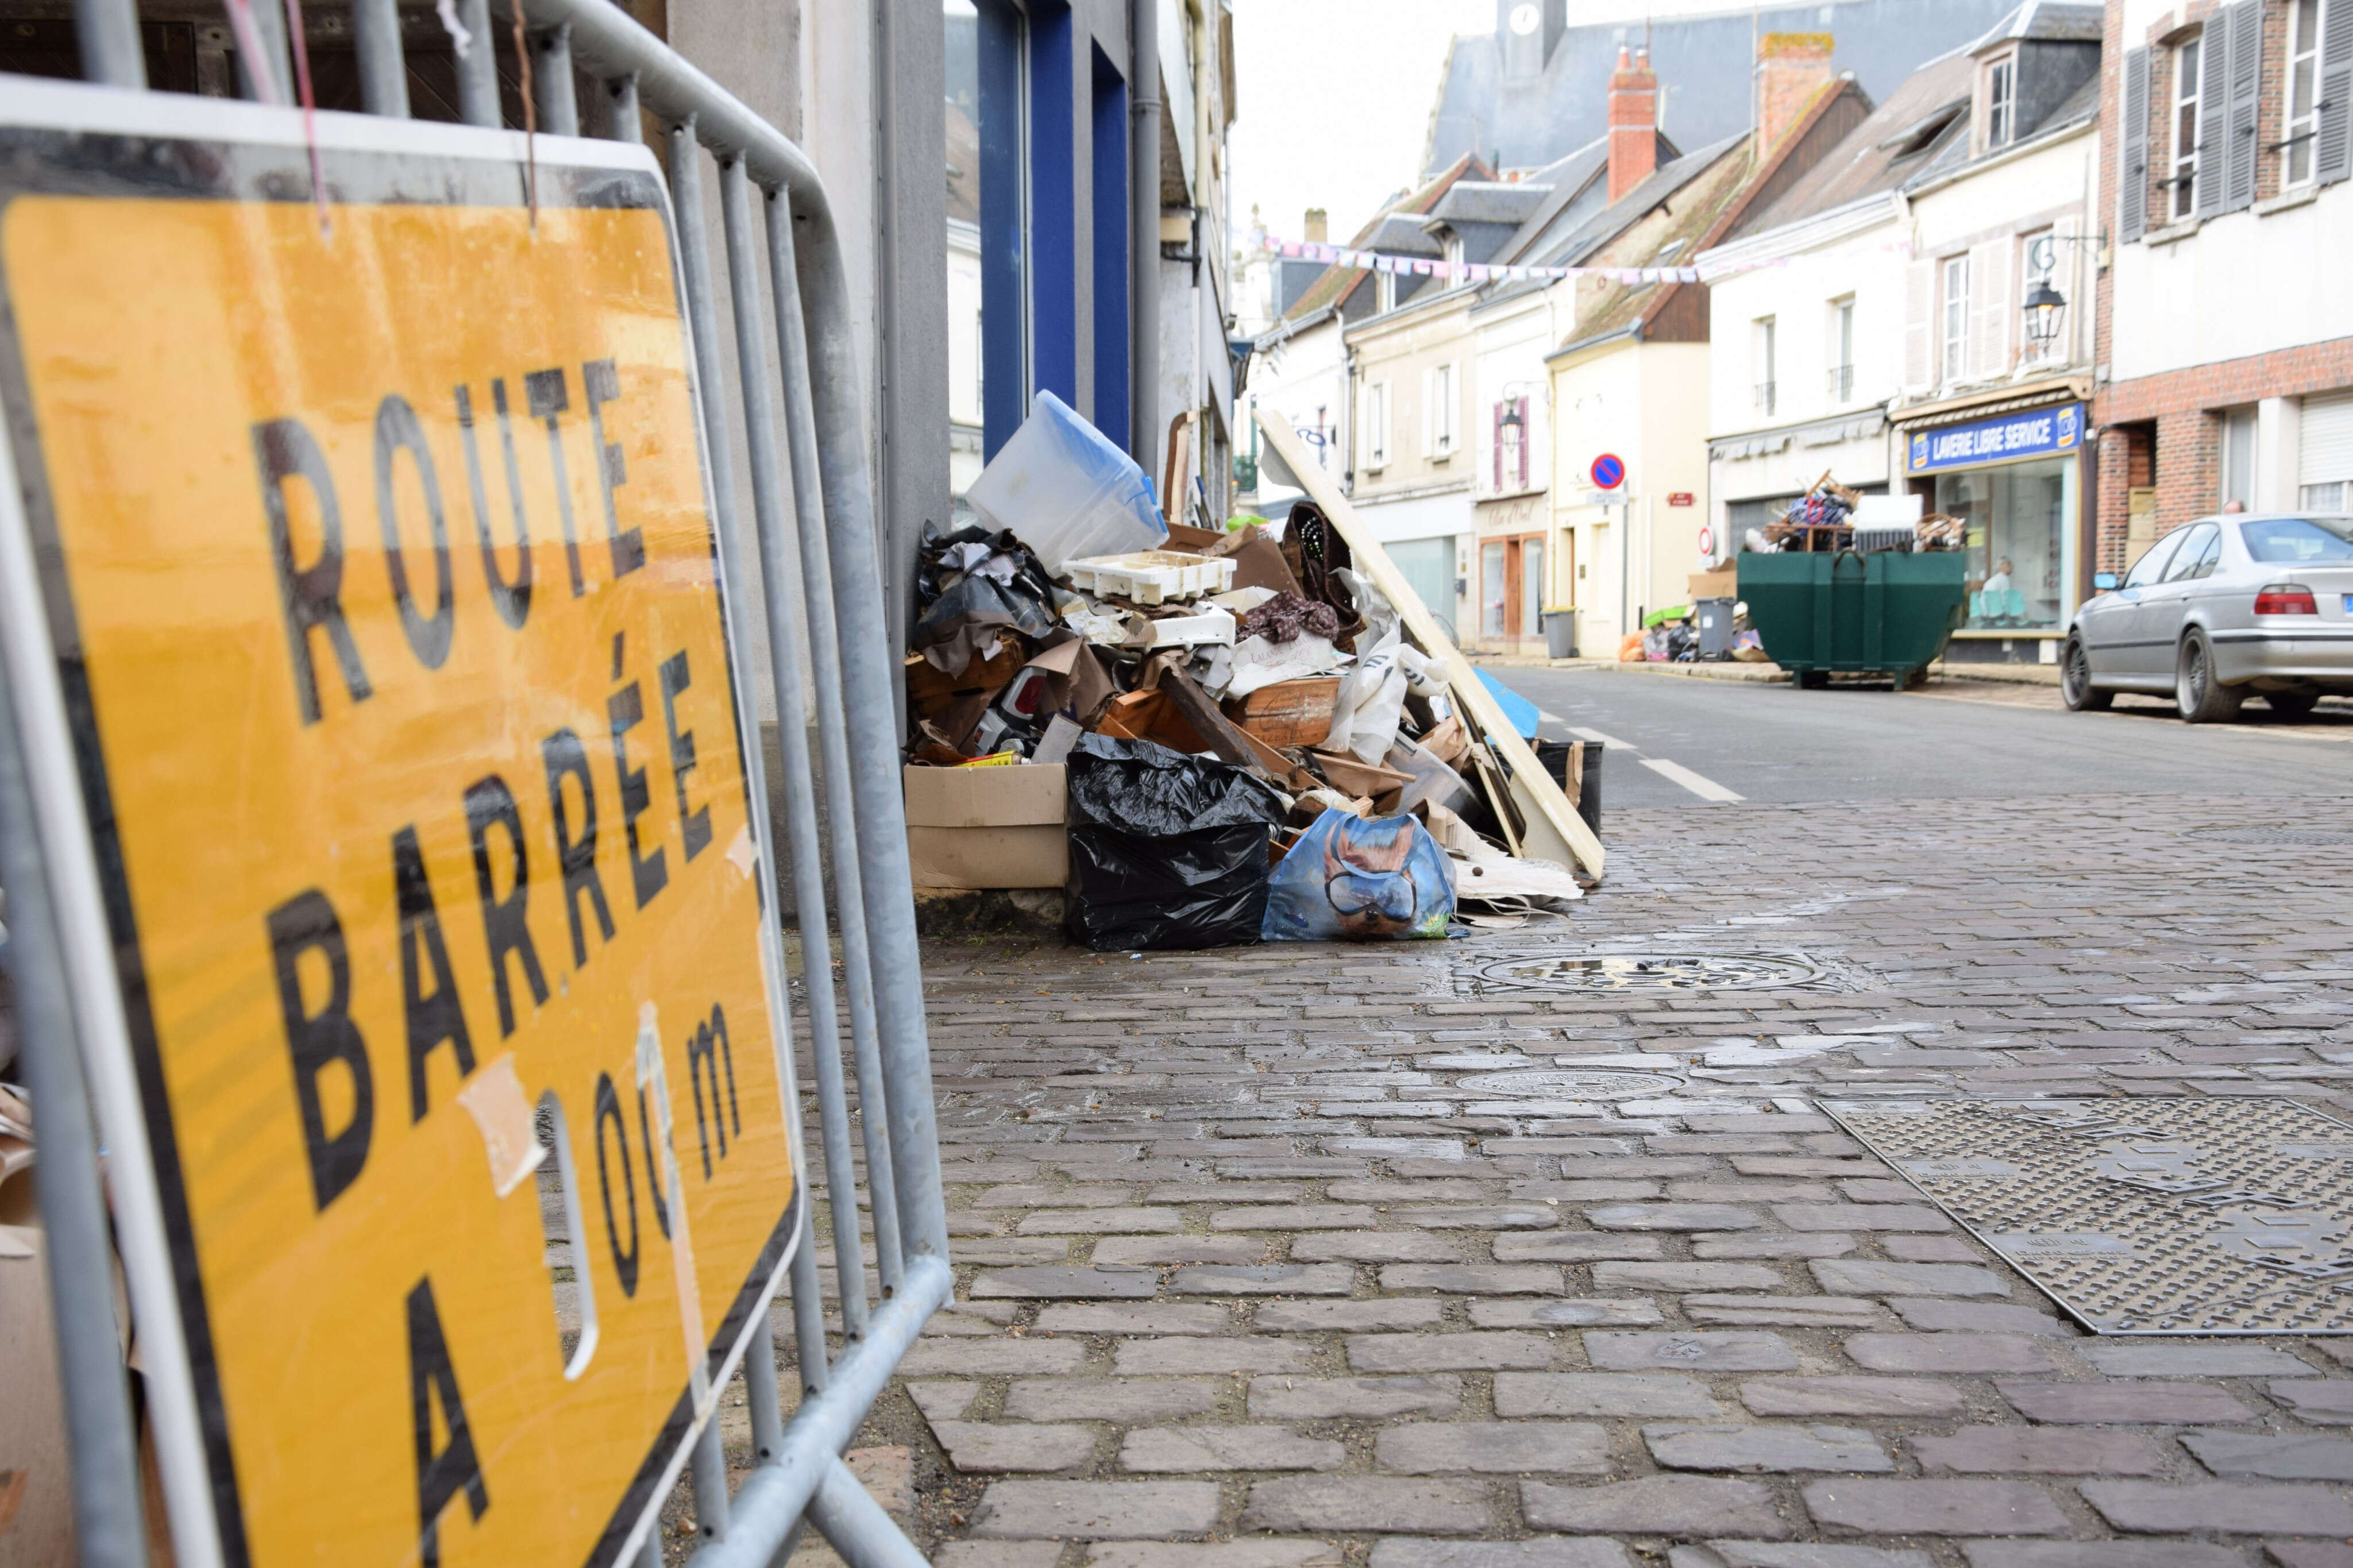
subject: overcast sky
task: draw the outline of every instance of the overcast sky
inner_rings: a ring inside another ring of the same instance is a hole
[[[1230,134],[1232,221],[1237,242],[1246,243],[1253,203],[1270,233],[1296,238],[1305,207],[1327,207],[1335,243],[1363,225],[1388,196],[1414,181],[1450,41],[1457,34],[1487,36],[1495,29],[1496,0],[1233,0],[1239,114]],[[1721,0],[1568,0],[1571,26],[1748,9]]]

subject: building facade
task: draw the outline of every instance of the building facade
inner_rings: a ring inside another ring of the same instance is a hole
[[[2353,0],[2235,0],[2230,4],[2108,0],[2101,112],[2105,138],[2118,151],[2104,173],[2098,214],[2113,242],[2098,287],[2097,567],[2120,572],[2162,533],[2234,501],[2251,510],[2353,510],[2353,295],[2341,286],[2353,218]]]

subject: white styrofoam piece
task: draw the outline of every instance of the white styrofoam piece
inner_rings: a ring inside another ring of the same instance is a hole
[[[1233,614],[1212,605],[1196,615],[1161,618],[1151,622],[1151,647],[1215,645],[1231,646],[1235,641],[1238,623]]]
[[[1198,556],[1166,551],[1147,551],[1117,555],[1072,559],[1063,565],[1074,586],[1084,592],[1125,598],[1136,604],[1155,605],[1172,599],[1189,599],[1224,591],[1230,585],[1237,566],[1233,559]]]

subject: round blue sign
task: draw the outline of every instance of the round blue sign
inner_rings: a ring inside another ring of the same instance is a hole
[[[1590,479],[1597,488],[1605,490],[1617,489],[1624,482],[1626,469],[1623,460],[1616,455],[1605,453],[1595,459],[1589,470]]]

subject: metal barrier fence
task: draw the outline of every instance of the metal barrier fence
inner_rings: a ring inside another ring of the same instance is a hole
[[[844,1348],[829,1355],[810,1204],[789,1274],[802,1390],[787,1411],[765,1331],[743,1360],[756,1466],[731,1498],[715,1409],[690,1457],[703,1568],[781,1563],[807,1517],[855,1568],[905,1568],[923,1559],[840,1458],[893,1369],[952,1287],[897,753],[888,729],[852,726],[849,715],[893,712],[896,663],[888,646],[854,336],[841,247],[819,178],[797,145],[607,0],[522,0],[541,132],[583,135],[575,61],[605,92],[594,135],[636,142],[647,114],[661,124],[709,453],[722,573],[740,585],[739,506],[716,317],[719,282],[732,308],[753,521],[765,593],[758,623],[748,595],[729,595],[737,649],[765,648],[773,668],[784,775],[782,825],[793,870]],[[15,686],[27,671],[0,660],[0,868],[27,1087],[40,1112],[40,1198],[58,1315],[80,1558],[94,1568],[146,1562],[138,1464],[113,1316],[112,1262],[62,912],[53,876],[61,846],[39,824]],[[132,92],[147,89],[136,0],[75,0],[85,79]],[[365,111],[396,120],[409,115],[396,0],[353,0],[353,31]],[[282,0],[227,0],[240,37],[260,46],[238,54],[244,96],[277,106],[294,101]],[[871,1218],[864,1239],[826,914],[830,861]],[[495,54],[486,44],[459,57],[459,110],[468,124],[500,126]],[[706,162],[714,163],[725,254],[714,266],[705,226]],[[754,801],[769,801],[755,716],[746,709],[744,745]],[[492,37],[488,0],[455,0],[459,22],[478,41]],[[763,864],[776,866],[769,812],[754,812]],[[648,1532],[636,1563],[661,1563],[659,1527]],[[818,756],[810,758],[806,692],[814,692]],[[875,1250],[871,1294],[861,1239]]]

